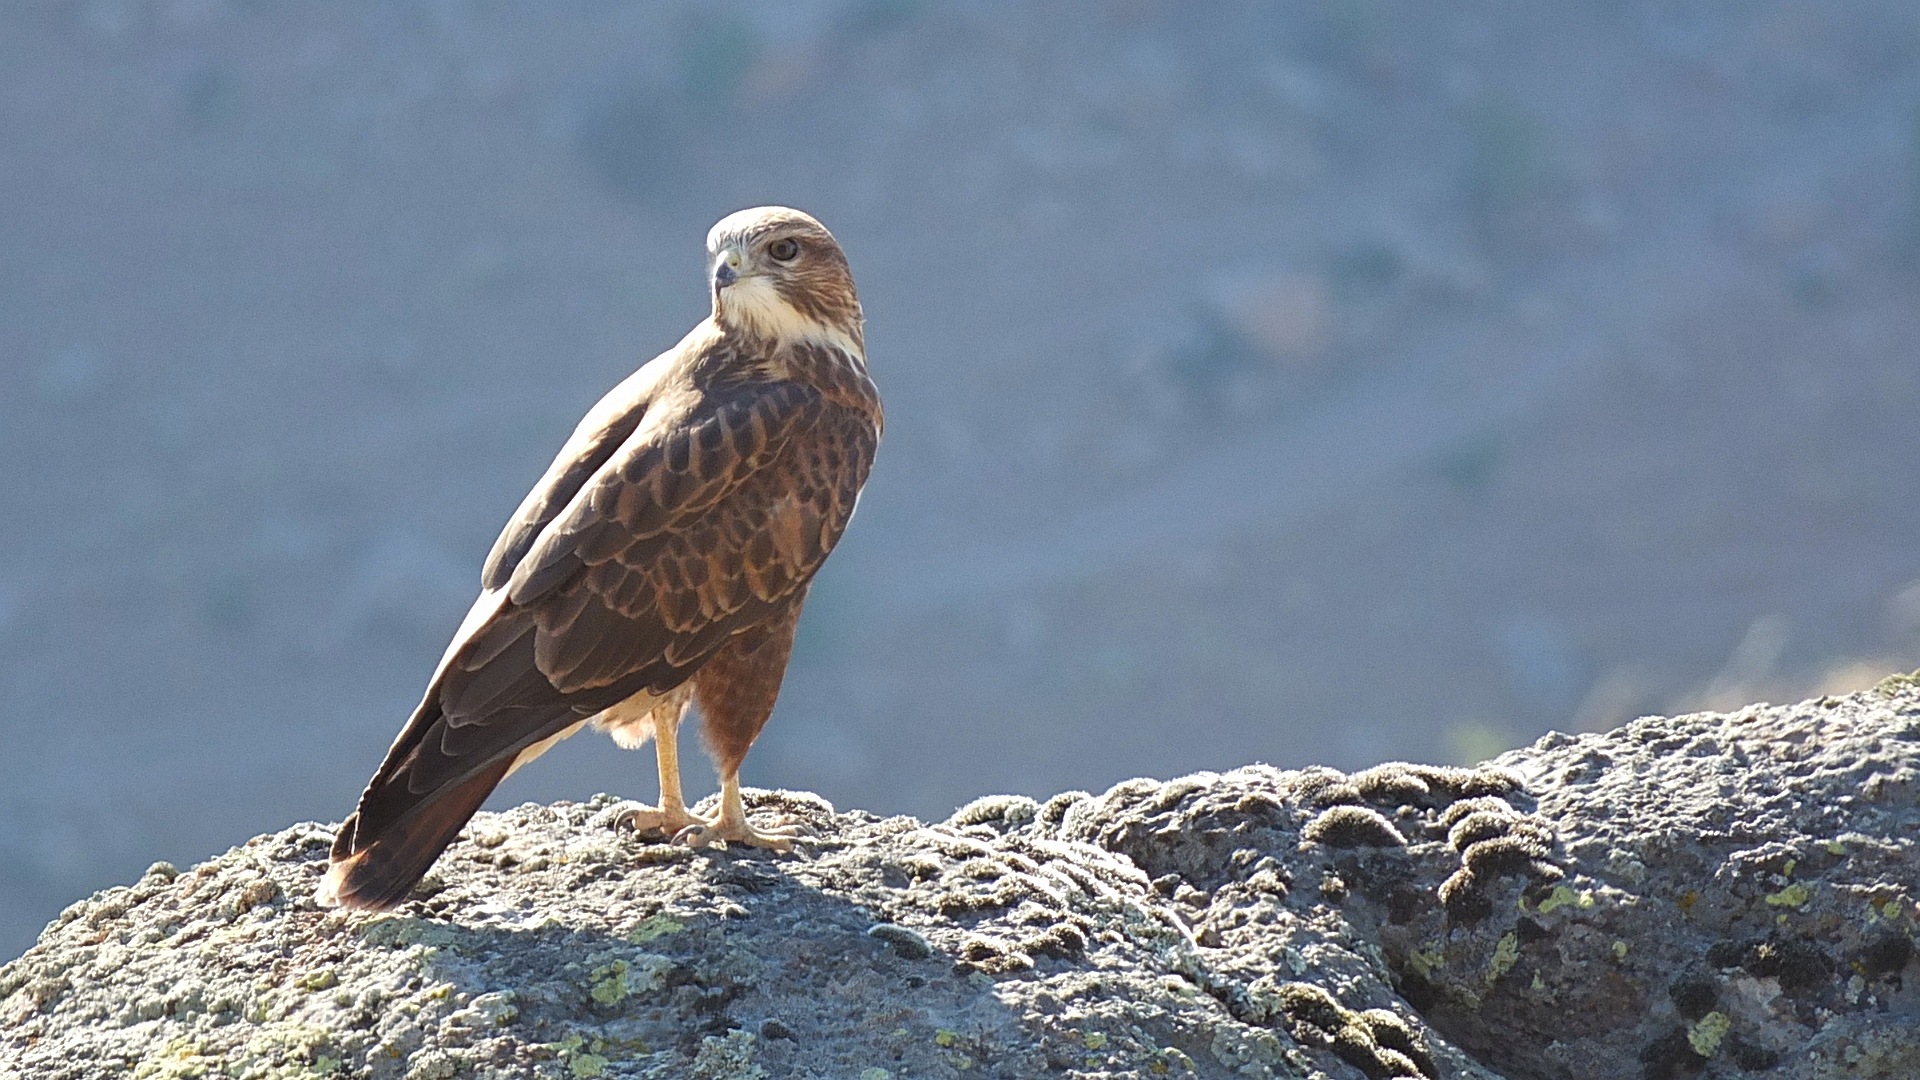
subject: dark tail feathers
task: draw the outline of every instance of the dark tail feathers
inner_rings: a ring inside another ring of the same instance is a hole
[[[469,778],[443,790],[407,812],[375,836],[358,835],[359,815],[356,811],[342,826],[331,851],[331,864],[315,895],[322,906],[378,911],[389,909],[401,903],[510,769],[514,759],[511,754]]]

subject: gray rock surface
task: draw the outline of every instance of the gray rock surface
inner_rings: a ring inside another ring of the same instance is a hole
[[[1550,737],[1476,769],[1387,764],[1353,774],[1250,767],[1051,798],[985,797],[938,824],[835,810],[808,794],[759,792],[755,811],[801,819],[820,836],[801,856],[686,850],[612,832],[612,797],[480,815],[404,911],[374,916],[318,910],[308,898],[325,862],[328,826],[298,824],[183,872],[158,864],[139,881],[74,904],[0,978],[0,1074],[34,1077],[821,1077],[1240,1076],[1364,1078],[1920,1077],[1920,970],[1913,965],[1920,885],[1920,686],[1904,676],[1856,697],[1635,722],[1610,734]]]

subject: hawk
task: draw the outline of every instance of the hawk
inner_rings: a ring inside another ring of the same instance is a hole
[[[798,833],[792,826],[757,829],[747,820],[737,772],[775,704],[808,586],[849,523],[883,431],[883,409],[865,362],[862,312],[847,261],[835,238],[814,217],[790,208],[764,207],[737,212],[717,222],[707,238],[713,311],[675,346],[638,369],[590,410],[501,533],[483,567],[483,590],[447,648],[420,702],[337,835],[317,898],[324,905],[379,910],[399,904],[503,778],[590,722],[627,749],[655,740],[661,791],[659,807],[628,811],[629,824],[697,845],[717,840],[785,851]],[[723,786],[719,813],[710,821],[688,811],[680,786],[677,731],[693,702]]]

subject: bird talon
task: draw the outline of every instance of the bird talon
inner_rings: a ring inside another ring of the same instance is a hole
[[[759,830],[747,823],[734,824],[722,821],[710,825],[702,823],[690,825],[675,834],[671,842],[695,849],[707,848],[717,841],[723,841],[730,847],[755,847],[784,854],[792,852],[795,840],[811,839],[812,831],[799,824],[785,823]]]
[[[610,826],[617,832],[627,828],[638,834],[678,838],[680,834],[704,825],[697,818],[682,809],[679,813],[641,804],[635,804],[622,810],[614,816]]]
[[[711,835],[714,830],[708,825],[697,823],[686,826],[678,831],[671,837],[671,843],[699,850],[709,845],[715,837]]]

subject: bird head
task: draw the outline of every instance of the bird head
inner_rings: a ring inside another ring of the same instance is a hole
[[[856,356],[861,355],[862,315],[848,263],[834,236],[812,216],[786,207],[761,207],[734,212],[714,225],[707,238],[714,320],[728,330],[769,339],[778,346],[806,340],[842,347]]]

